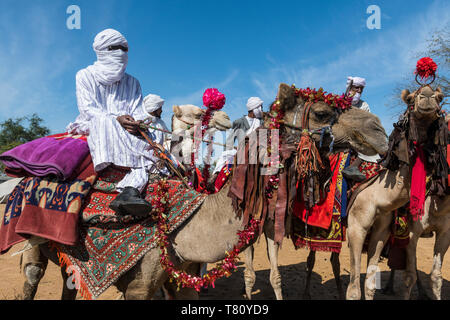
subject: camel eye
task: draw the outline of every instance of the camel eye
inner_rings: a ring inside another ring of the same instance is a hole
[[[317,119],[322,121],[323,120],[327,120],[329,117],[330,116],[328,112],[324,111],[314,111],[313,113],[314,115]]]

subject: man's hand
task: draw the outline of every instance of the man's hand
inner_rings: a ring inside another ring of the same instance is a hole
[[[134,118],[128,115],[124,115],[117,117],[117,120],[125,130],[131,134],[138,136],[140,134],[138,130],[141,121],[135,121]]]

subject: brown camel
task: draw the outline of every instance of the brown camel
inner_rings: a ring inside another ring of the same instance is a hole
[[[333,127],[333,133],[335,140],[334,151],[337,152],[352,149],[368,155],[381,154],[387,151],[388,146],[385,131],[381,124],[380,120],[375,115],[359,109],[352,108],[339,117],[339,121]],[[271,265],[270,276],[270,282],[275,294],[277,300],[282,300],[283,298],[281,287],[281,277],[278,267],[278,256],[279,244],[275,243],[274,238],[274,224],[272,220],[267,220],[264,225],[264,233],[267,244],[267,254]],[[287,111],[285,117],[285,122],[299,126],[301,121],[302,110],[305,103],[301,97],[296,98],[291,87],[285,85],[280,87],[279,98],[286,106]],[[335,119],[335,110],[326,103],[320,102],[313,105],[311,111],[311,117],[309,125],[310,129],[316,129],[324,127],[331,124]],[[251,295],[252,289],[256,280],[256,275],[253,266],[254,249],[253,246],[249,246],[244,253],[245,268],[244,272],[245,292],[247,298],[251,300]],[[340,270],[339,255],[336,253],[332,253],[331,260],[333,271],[341,298],[344,296],[340,280]],[[304,291],[304,299],[310,299],[309,287],[312,271],[315,260],[315,251],[310,251],[307,261],[307,282]],[[287,131],[292,135],[298,135],[299,131],[288,127]],[[318,134],[312,137],[318,140],[320,137]]]
[[[208,196],[192,217],[182,225],[170,237],[172,243],[171,258],[175,265],[181,268],[186,268],[192,263],[213,263],[225,258],[226,252],[235,246],[238,240],[237,232],[243,229],[242,216],[238,216],[233,208],[231,198],[227,195],[231,184],[227,184],[219,193]],[[369,143],[378,136],[378,132],[384,132],[379,124],[379,120],[372,114],[359,110],[348,110],[340,115],[331,127],[335,140],[335,148],[347,148],[352,146],[359,151],[372,153],[381,151],[374,148],[379,143]],[[115,284],[119,290],[123,292],[125,299],[150,299],[168,277],[159,261],[159,248],[154,248],[147,253],[137,264],[120,278]],[[298,103],[291,95],[292,88],[281,83],[278,95],[282,107],[286,114],[284,121],[292,124],[296,113],[301,112],[303,105]],[[337,116],[335,110],[330,109],[327,104],[319,102],[312,105],[309,121],[310,130],[320,128],[330,124],[330,118]],[[35,289],[43,272],[42,264],[35,260],[26,264],[25,269],[32,271],[32,275],[25,270],[27,280]],[[48,251],[47,246],[40,246],[39,258],[47,257],[55,262],[55,254]],[[64,286],[62,298],[74,298],[74,292]],[[324,145],[329,145],[331,139],[325,139]],[[63,269],[63,277],[68,278]]]
[[[353,300],[361,298],[360,279],[361,255],[363,246],[366,236],[372,227],[372,231],[368,248],[368,264],[365,285],[365,299],[370,301],[374,297],[377,266],[381,252],[389,236],[389,226],[392,220],[392,212],[407,203],[410,199],[411,179],[411,172],[412,168],[408,165],[400,165],[398,170],[383,170],[371,185],[359,193],[348,212],[348,225],[347,234],[350,252],[351,275],[346,297]],[[418,143],[422,144],[432,137],[427,137],[427,130],[434,121],[438,119],[440,110],[440,103],[443,99],[443,95],[440,89],[434,90],[428,85],[412,93],[407,90],[402,91],[402,98],[410,110],[411,116],[416,120],[419,139]]]

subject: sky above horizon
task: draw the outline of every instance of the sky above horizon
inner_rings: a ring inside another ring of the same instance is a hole
[[[206,88],[215,87],[226,95],[227,102],[224,109],[233,121],[246,113],[246,100],[252,96],[260,96],[264,101],[265,110],[275,97],[280,83],[294,84],[298,87],[323,87],[326,91],[340,94],[344,92],[347,76],[366,77],[367,85],[362,98],[369,103],[372,112],[379,116],[386,130],[390,133],[399,111],[386,102],[392,97],[394,87],[406,79],[413,78],[415,64],[435,31],[449,26],[450,1],[424,1],[258,1],[254,0],[202,1],[130,1],[100,0],[96,1],[0,0],[0,38],[3,46],[0,54],[0,121],[37,113],[53,133],[65,132],[65,126],[78,116],[75,92],[75,73],[96,61],[92,45],[95,34],[107,28],[117,29],[127,38],[130,48],[127,72],[140,80],[144,96],[150,93],[157,94],[165,99],[163,118],[169,124],[173,105],[188,104],[202,105],[202,94]],[[70,30],[66,27],[67,7],[74,4],[81,8],[81,30]],[[381,11],[381,29],[368,30],[366,21],[370,15],[366,11],[370,5],[378,5]]]

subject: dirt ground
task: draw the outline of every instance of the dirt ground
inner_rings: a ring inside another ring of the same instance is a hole
[[[279,253],[279,267],[282,278],[282,287],[284,299],[293,300],[301,300],[306,278],[306,261],[309,251],[302,249],[296,251],[290,239],[285,239],[282,248]],[[0,257],[0,299],[5,300],[20,299],[24,278],[19,268],[20,255],[12,257],[11,254],[21,249],[24,244],[18,244],[6,254]],[[315,300],[333,300],[338,298],[335,282],[330,262],[330,253],[324,252],[318,252],[316,256],[316,264],[314,268],[311,283],[311,297]],[[255,247],[255,258],[254,265],[257,277],[253,292],[253,300],[273,300],[275,296],[269,281],[270,264],[267,257],[265,240],[261,239]],[[244,285],[243,276],[243,263],[239,262],[237,271],[228,278],[219,279],[216,283],[215,288],[210,288],[205,292],[201,293],[200,299],[221,300],[239,300],[244,299],[242,294]],[[45,275],[41,281],[35,300],[58,300],[62,291],[62,283],[60,269],[50,261]],[[434,238],[420,239],[418,246],[418,265],[419,275],[428,291],[431,296],[429,281],[433,260],[432,254],[434,242]],[[443,275],[442,298],[446,300],[450,299],[450,254],[446,254],[442,270]],[[347,287],[349,280],[349,250],[345,242],[340,256],[341,270],[341,277],[344,287]],[[393,300],[402,299],[403,284],[402,277],[403,272],[399,271],[396,275],[395,287],[396,295],[392,296],[383,294],[379,289],[374,299],[385,300]],[[115,287],[111,287],[97,299],[102,300],[111,300],[118,299],[122,297]],[[389,276],[389,269],[385,260],[378,265],[381,271],[381,285],[383,286],[387,283]],[[365,279],[366,255],[363,255],[361,280]],[[0,205],[1,218],[3,218],[4,205]],[[417,299],[417,290],[414,290],[412,298]]]

